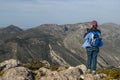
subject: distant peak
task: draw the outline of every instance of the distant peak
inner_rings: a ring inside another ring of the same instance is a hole
[[[0,33],[13,33],[22,32],[23,30],[17,26],[13,25],[11,25],[7,26],[5,29],[4,27],[2,31],[1,29],[2,32]]]
[[[10,24],[12,25],[10,25],[5,28],[9,28],[7,27],[12,28],[18,28],[20,27]]]
[[[108,23],[104,23],[101,25],[118,25],[118,24],[111,22],[106,22]]]
[[[103,24],[102,25],[102,26],[106,26],[111,27],[109,26],[114,27],[119,27],[120,25],[116,24],[117,23],[108,22]]]

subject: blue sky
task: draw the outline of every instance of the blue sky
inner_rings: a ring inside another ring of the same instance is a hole
[[[113,22],[119,24],[120,24],[120,0],[0,0],[0,27],[5,27],[11,24],[13,24],[17,26],[26,28],[29,27],[34,27],[43,24],[70,24],[83,22],[87,22],[93,20],[97,20],[99,24],[101,24],[107,22]]]

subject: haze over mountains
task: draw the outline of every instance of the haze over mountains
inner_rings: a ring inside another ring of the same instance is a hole
[[[4,60],[13,58],[16,59],[20,60],[22,62],[26,62],[33,59],[34,60],[46,60],[52,65],[70,65],[75,66],[79,64],[86,64],[86,54],[85,49],[80,46],[84,43],[83,36],[83,35],[87,27],[88,29],[89,27],[89,22],[85,22],[87,23],[68,24],[63,25],[51,24],[44,24],[27,30],[23,30],[16,26],[12,25],[9,26],[5,28],[0,29],[0,61],[4,61]],[[101,49],[98,58],[98,67],[105,67],[116,66],[120,66],[120,43],[120,26],[116,24],[112,23],[104,23],[106,24],[99,25],[100,30],[101,30],[104,43],[104,45]]]

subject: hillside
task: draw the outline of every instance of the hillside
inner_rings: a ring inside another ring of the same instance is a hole
[[[89,25],[88,21],[87,23],[68,24],[63,25],[51,24],[44,24],[27,30],[19,33],[7,34],[3,36],[4,35],[0,35],[1,40],[0,41],[0,61],[4,61],[4,60],[13,58],[16,59],[20,60],[20,61],[25,63],[31,60],[46,60],[52,65],[70,65],[75,66],[81,64],[86,64],[86,56],[85,49],[80,46],[84,43],[83,36],[83,35],[87,27],[88,29]],[[120,54],[119,48],[120,50],[120,45],[118,44],[120,41],[120,26],[112,23],[106,23],[99,26],[100,30],[101,30],[104,43],[104,47],[101,48],[98,58],[98,67],[105,67],[116,66],[120,66],[120,56],[119,52]]]

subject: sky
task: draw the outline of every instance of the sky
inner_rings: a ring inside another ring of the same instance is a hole
[[[77,23],[88,22],[93,20],[97,20],[99,24],[102,24],[108,22],[112,22],[118,24],[120,24],[120,0],[0,0],[0,27],[5,27],[12,24],[23,28],[28,28],[38,26],[42,24],[72,24]]]

